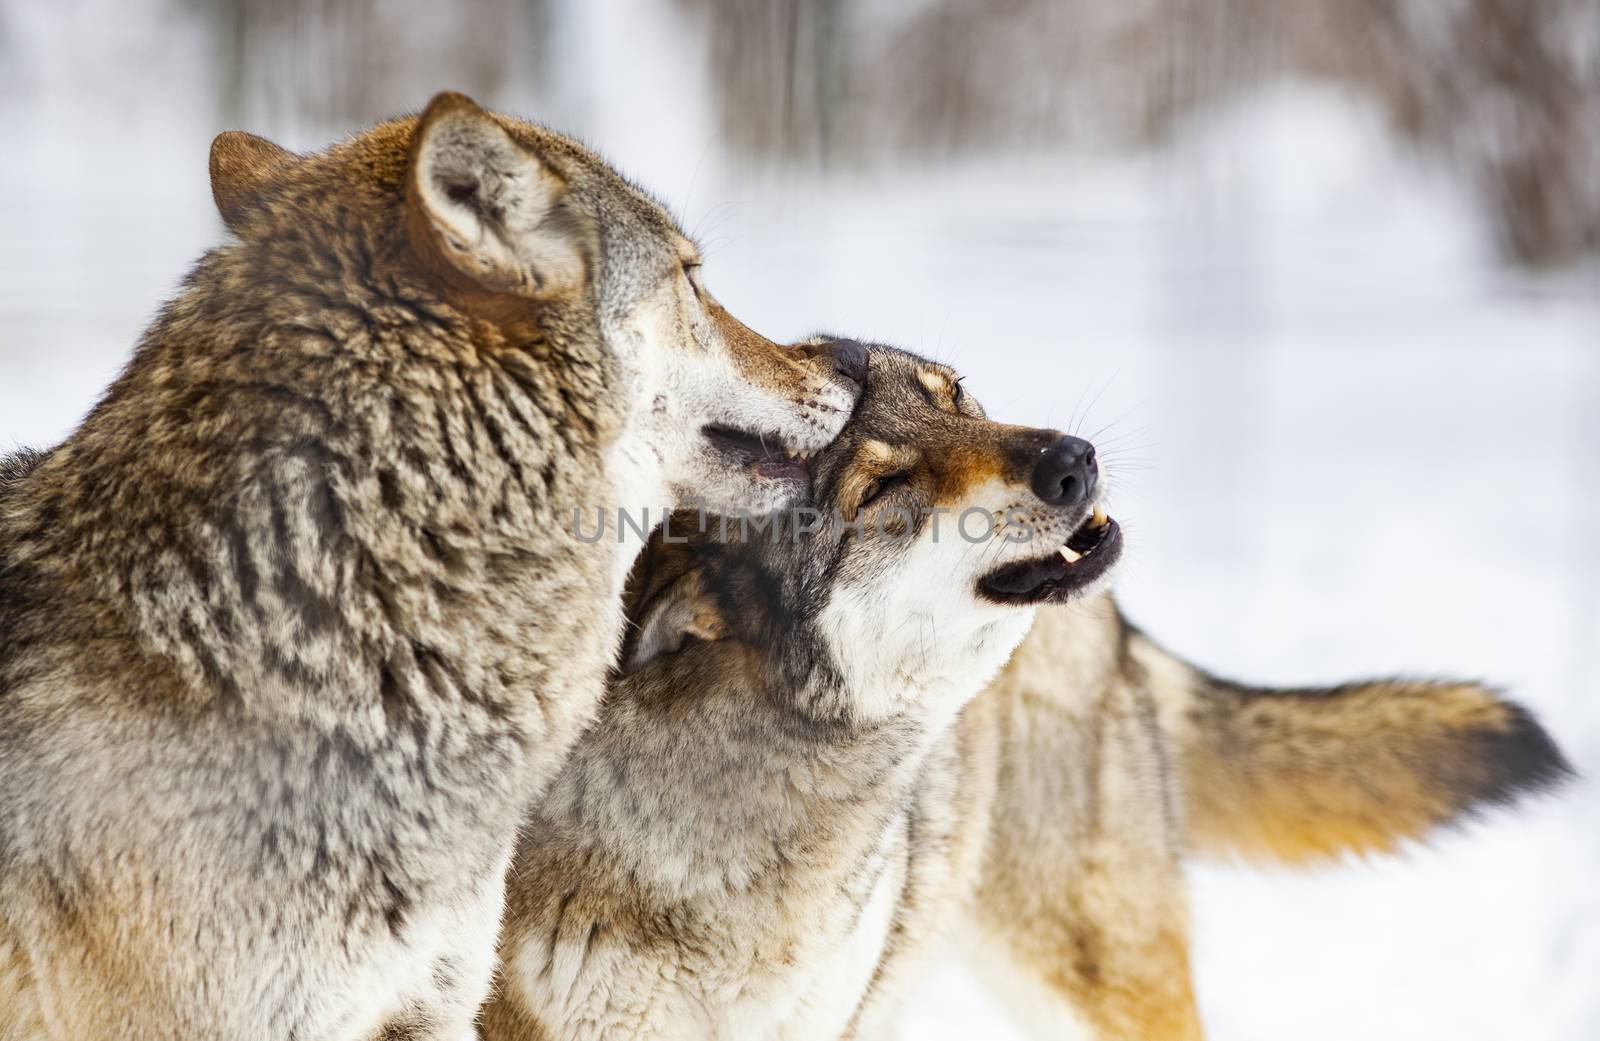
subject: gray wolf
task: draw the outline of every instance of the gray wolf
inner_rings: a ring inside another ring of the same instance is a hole
[[[924,824],[914,818],[919,782],[962,707],[998,670],[1024,635],[1039,604],[1064,602],[1103,583],[1120,553],[1120,528],[1097,508],[1100,471],[1091,445],[1058,433],[988,420],[951,370],[889,348],[872,347],[866,391],[846,431],[815,457],[812,506],[824,519],[789,517],[762,532],[691,523],[668,526],[630,589],[636,629],[600,716],[534,811],[509,877],[501,977],[481,1022],[485,1038],[833,1038],[847,1029],[889,944]]]
[[[819,340],[783,349],[739,324],[707,291],[695,247],[657,204],[572,140],[443,93],[419,116],[393,120],[314,155],[296,155],[244,133],[223,133],[211,150],[212,194],[233,238],[204,256],[144,335],[128,366],[78,428],[47,455],[7,466],[0,528],[0,1038],[336,1039],[466,1037],[491,973],[503,884],[519,820],[594,714],[621,630],[620,590],[639,543],[577,539],[574,510],[674,504],[691,491],[717,509],[774,509],[808,486],[806,455],[832,440],[858,396],[863,355]]]
[[[692,521],[659,535],[638,565],[627,596],[633,628],[600,725],[581,741],[522,842],[510,880],[501,981],[482,1022],[490,1041],[575,1037],[882,1038],[895,1036],[904,1000],[931,960],[956,943],[1037,1037],[1172,1041],[1202,1037],[1190,972],[1184,862],[1198,852],[1298,863],[1354,852],[1389,852],[1484,810],[1557,785],[1571,772],[1556,745],[1526,710],[1474,682],[1385,680],[1293,691],[1245,686],[1213,677],[1167,652],[1125,620],[1103,585],[1111,562],[1094,552],[1062,570],[1039,554],[1019,563],[855,537],[729,539]],[[951,437],[951,373],[883,348],[873,348],[868,393],[853,424],[818,461],[817,504],[849,515],[858,504],[959,505],[991,482],[963,476],[1006,454],[973,434]],[[1097,529],[1092,501],[1064,515],[1069,547]],[[1030,633],[980,694],[973,693],[1032,614]],[[1016,619],[986,614],[988,606],[1017,606]],[[1106,566],[1084,583],[1072,569]]]

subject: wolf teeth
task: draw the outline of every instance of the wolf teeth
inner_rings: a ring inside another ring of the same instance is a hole
[[[1063,559],[1069,564],[1073,564],[1079,561],[1082,555],[1066,546],[1062,546],[1059,551]]]
[[[1110,519],[1101,506],[1097,505],[1094,507],[1091,519],[1091,526],[1097,528],[1105,526]]]

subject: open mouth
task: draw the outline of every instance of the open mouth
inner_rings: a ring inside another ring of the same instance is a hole
[[[797,451],[785,444],[780,436],[769,433],[753,433],[718,424],[703,426],[701,433],[708,441],[728,458],[734,466],[747,469],[761,477],[774,480],[808,480],[810,475],[810,459],[814,453]]]
[[[1122,545],[1120,527],[1097,505],[1091,515],[1071,536],[1064,546],[1046,556],[1005,565],[980,579],[978,585],[979,593],[993,602],[1012,605],[1027,605],[1064,602],[1093,581],[1104,575],[1120,556]]]

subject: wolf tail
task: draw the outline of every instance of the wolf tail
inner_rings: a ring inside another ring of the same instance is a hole
[[[1384,680],[1352,683],[1325,689],[1272,689],[1237,685],[1185,666],[1165,673],[1192,677],[1192,683],[1151,684],[1169,728],[1183,788],[1189,844],[1197,851],[1301,863],[1347,852],[1384,852],[1490,807],[1509,805],[1524,795],[1551,789],[1573,776],[1573,770],[1549,735],[1527,709],[1473,682]],[[1166,654],[1148,643],[1144,652]]]

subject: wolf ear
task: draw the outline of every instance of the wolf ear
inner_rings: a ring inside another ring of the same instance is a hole
[[[685,573],[653,601],[645,611],[622,670],[624,675],[632,674],[656,659],[677,652],[691,639],[712,642],[727,638],[728,630],[718,605],[706,586],[701,572],[696,570]]]
[[[521,144],[489,113],[461,94],[446,92],[435,97],[420,118],[411,143],[408,197],[432,233],[445,259],[458,271],[488,288],[526,296],[538,296],[580,285],[586,269],[576,233],[578,225],[564,202],[566,187],[561,177]]]
[[[237,233],[244,218],[264,193],[281,181],[300,160],[299,156],[261,137],[240,131],[224,131],[212,141],[209,159],[209,172],[214,200],[225,225]]]

